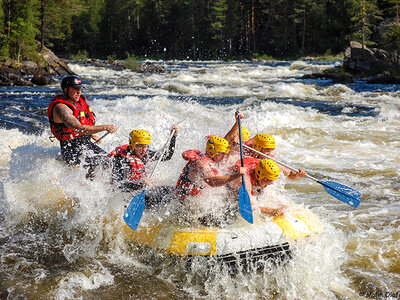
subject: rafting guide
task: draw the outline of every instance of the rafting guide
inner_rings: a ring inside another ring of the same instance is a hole
[[[87,178],[93,178],[95,168],[100,164],[107,164],[107,152],[92,142],[91,139],[100,143],[100,137],[94,134],[99,132],[106,131],[110,134],[116,132],[118,128],[113,125],[95,125],[95,115],[88,103],[85,97],[81,95],[82,82],[79,76],[71,75],[63,78],[61,82],[61,87],[63,94],[55,96],[48,107],[48,119],[50,123],[51,131],[55,138],[60,141],[60,145],[62,158],[68,165],[79,165],[84,158],[84,167],[88,169],[87,174]]]

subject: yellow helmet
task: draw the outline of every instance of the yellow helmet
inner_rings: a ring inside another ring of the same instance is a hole
[[[218,153],[229,153],[229,146],[230,146],[227,140],[221,137],[213,136],[208,139],[206,147],[206,152],[211,158],[215,157]]]
[[[257,134],[253,139],[253,146],[255,150],[261,151],[262,148],[273,149],[275,149],[276,146],[274,137],[268,134]]]
[[[135,147],[136,144],[141,144],[146,145],[151,143],[151,136],[148,131],[144,130],[133,130],[130,132],[129,145],[130,149],[133,151]]]
[[[261,180],[265,178],[273,181],[277,179],[280,172],[280,170],[278,166],[273,160],[269,159],[262,159],[258,164],[255,169],[255,175],[257,180]]]
[[[242,140],[243,142],[247,142],[250,138],[251,136],[249,131],[246,127],[242,126],[241,125],[242,136]]]

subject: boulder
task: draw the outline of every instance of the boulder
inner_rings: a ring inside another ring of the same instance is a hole
[[[59,58],[49,49],[45,47],[44,47],[41,53],[42,56],[46,62],[45,70],[46,68],[49,75],[75,75],[75,73],[70,70],[66,63]]]
[[[146,63],[142,65],[138,71],[138,72],[143,73],[163,73],[164,71],[164,67],[161,65],[155,64],[148,62],[146,62]]]
[[[22,62],[20,62],[13,60],[9,60],[0,64],[0,85],[6,86],[11,85],[21,85],[23,86],[36,84],[39,85],[45,85],[50,84],[55,81],[50,77],[53,76],[74,75],[74,73],[69,68],[66,63],[56,56],[52,51],[45,47],[39,54],[42,59],[39,63],[37,62],[27,60]],[[32,80],[28,80],[27,77],[33,76]]]
[[[31,82],[32,83],[36,85],[43,86],[55,83],[55,80],[49,75],[36,75],[32,77]]]
[[[23,78],[19,71],[16,70],[11,68],[5,67],[0,67],[0,86],[31,86],[33,85],[30,81]]]
[[[374,48],[369,48],[364,45],[364,49],[360,43],[353,41],[350,42],[350,47],[346,49],[345,54],[343,65],[344,69],[348,72],[365,74],[369,75],[373,75],[381,73],[386,70],[390,69],[393,64],[395,57],[390,53],[382,49]]]

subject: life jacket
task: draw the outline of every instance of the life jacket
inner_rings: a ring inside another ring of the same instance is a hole
[[[140,181],[146,177],[145,165],[141,159],[134,155],[129,151],[128,144],[127,144],[116,148],[115,150],[111,152],[109,156],[112,157],[121,156],[125,158],[130,162],[131,166],[131,173],[128,178],[131,181]]]
[[[260,161],[259,159],[252,157],[244,157],[243,160],[244,167],[247,169],[246,174],[248,174],[249,175],[252,187],[252,195],[254,195],[254,187],[256,187],[258,186],[258,182],[255,176],[255,172],[252,171],[256,168],[256,167]],[[241,160],[238,160],[235,165],[236,169],[239,169],[241,166]]]
[[[53,110],[56,104],[61,103],[66,105],[72,109],[74,115],[79,121],[82,125],[95,125],[95,115],[90,107],[86,101],[86,97],[80,97],[78,102],[73,101],[63,95],[56,95],[53,99],[48,108],[48,117],[50,124],[51,131],[56,138],[61,141],[65,141],[74,139],[80,136],[85,136],[86,134],[78,132],[76,130],[69,128],[62,123],[58,123],[54,122],[53,115]]]
[[[198,184],[190,180],[188,176],[190,168],[194,165],[197,160],[203,160],[207,162],[211,168],[214,174],[217,175],[218,171],[216,167],[216,163],[211,159],[204,155],[200,153],[200,151],[196,149],[192,149],[183,152],[182,155],[183,159],[187,160],[188,162],[185,166],[177,182],[176,187],[177,194],[181,197],[181,201],[185,201],[184,200],[188,194],[194,196],[200,194],[202,189],[206,188],[204,185]]]

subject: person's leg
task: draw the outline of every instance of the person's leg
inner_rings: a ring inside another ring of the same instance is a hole
[[[88,169],[86,177],[90,179],[94,179],[94,173],[96,169],[99,165],[103,167],[103,169],[109,169],[111,165],[111,160],[108,156],[106,151],[105,151],[97,145],[89,141],[86,141],[85,146],[85,150],[89,151],[86,155],[85,159],[85,163],[84,167]]]
[[[79,165],[80,163],[80,157],[82,153],[82,149],[81,144],[76,142],[75,140],[71,140],[69,141],[60,141],[60,145],[61,153],[63,159],[66,164],[71,165]]]

